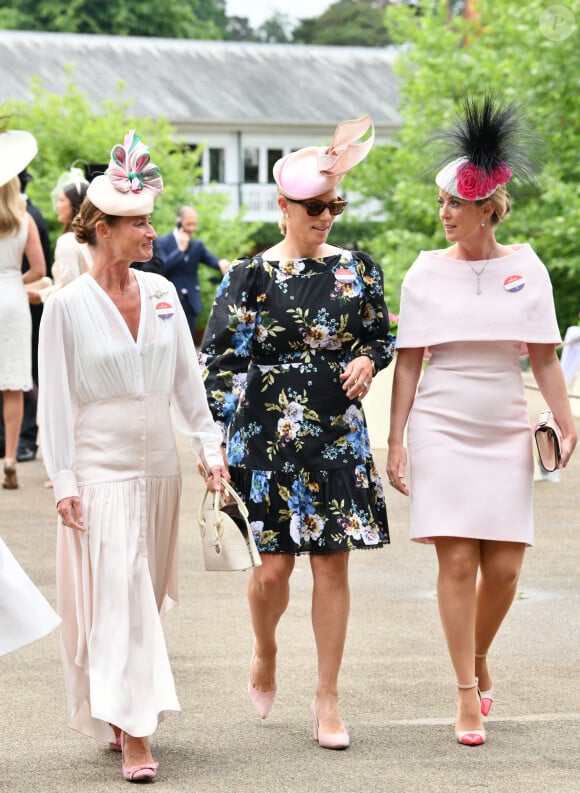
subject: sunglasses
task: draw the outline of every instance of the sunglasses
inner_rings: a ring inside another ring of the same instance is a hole
[[[304,205],[308,216],[319,216],[326,209],[328,209],[331,215],[334,216],[340,215],[344,210],[348,203],[348,202],[342,199],[339,199],[326,203],[320,201],[302,200],[298,200],[287,198],[287,200]]]

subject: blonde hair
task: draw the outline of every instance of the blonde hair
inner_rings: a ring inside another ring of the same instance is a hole
[[[118,216],[113,216],[106,214],[99,209],[87,198],[85,197],[79,211],[73,219],[71,225],[74,232],[76,241],[80,243],[87,243],[91,246],[95,247],[97,240],[96,226],[99,221],[103,221],[109,226],[114,226],[119,220]]]
[[[0,237],[5,237],[17,234],[20,230],[26,216],[26,205],[25,198],[21,195],[20,182],[18,176],[16,176],[5,184],[0,187]]]
[[[494,209],[490,219],[491,226],[496,226],[508,217],[511,211],[511,198],[505,185],[501,184],[492,195],[485,199],[481,199],[475,202],[481,207],[486,201],[490,201],[493,205]]]

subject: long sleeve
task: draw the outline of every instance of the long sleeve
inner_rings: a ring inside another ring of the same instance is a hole
[[[66,497],[77,496],[79,492],[75,473],[76,463],[74,432],[75,401],[73,397],[74,389],[74,349],[70,330],[67,326],[65,310],[61,302],[53,298],[45,306],[40,327],[39,346],[39,391],[38,408],[42,450],[47,473],[53,483],[53,490],[56,503]]]
[[[364,355],[370,357],[374,364],[377,372],[387,367],[393,358],[393,340],[390,334],[390,326],[388,310],[384,297],[384,287],[382,271],[376,262],[367,254],[360,252],[356,252],[356,258],[361,259],[359,267],[363,267],[362,277],[365,285],[365,304],[363,312],[363,333],[355,342],[352,349],[353,356]]]
[[[179,431],[191,439],[192,447],[209,471],[212,466],[224,464],[221,449],[222,434],[212,417],[208,404],[195,349],[184,313],[176,297],[177,348],[175,374],[171,397],[171,402],[175,412],[176,424]]]
[[[209,406],[216,421],[222,428],[225,441],[228,427],[233,418],[240,397],[243,393],[251,357],[251,347],[259,315],[257,298],[259,291],[256,283],[259,272],[251,260],[241,260],[233,265],[224,277],[215,299],[202,344],[200,358]]]

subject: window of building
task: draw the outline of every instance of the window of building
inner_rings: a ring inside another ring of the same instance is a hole
[[[244,182],[249,183],[258,183],[259,179],[259,148],[244,148]]]
[[[209,181],[212,182],[225,183],[225,150],[222,148],[209,148]]]
[[[268,183],[274,183],[273,171],[273,167],[276,161],[280,159],[283,155],[283,149],[268,149],[267,154],[267,179]]]

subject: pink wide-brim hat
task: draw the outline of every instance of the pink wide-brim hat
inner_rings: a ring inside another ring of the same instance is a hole
[[[369,113],[361,118],[343,121],[338,124],[329,147],[306,147],[290,153],[277,161],[273,168],[273,176],[282,194],[290,199],[301,200],[321,195],[334,187],[342,180],[343,176],[365,158],[374,144],[374,127],[371,117]],[[363,142],[356,142],[371,128],[371,135]]]
[[[0,134],[0,186],[5,185],[26,168],[36,155],[38,151],[37,141],[31,133],[21,130],[10,130]]]

